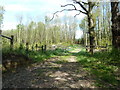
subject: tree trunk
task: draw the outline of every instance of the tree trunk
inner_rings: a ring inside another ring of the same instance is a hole
[[[119,43],[120,31],[120,11],[118,6],[119,2],[111,2],[111,6],[112,20],[111,18],[112,24],[112,44],[114,48],[118,49],[120,47]]]
[[[90,47],[90,53],[93,54],[94,44],[94,28],[93,21],[91,16],[88,16],[88,25],[89,29],[88,33],[89,31],[89,35]]]
[[[95,33],[94,30],[95,27],[94,23],[95,23],[93,19],[92,15],[91,11],[92,13],[92,2],[89,2],[88,13],[88,30],[89,34],[90,48],[90,53],[93,54],[94,44]]]

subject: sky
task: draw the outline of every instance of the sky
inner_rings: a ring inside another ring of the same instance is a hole
[[[32,20],[37,22],[40,21],[44,22],[45,15],[46,16],[52,17],[53,13],[57,11],[59,11],[63,9],[65,8],[61,7],[61,5],[64,5],[70,3],[68,4],[72,3],[71,0],[0,0],[0,5],[4,6],[5,10],[3,23],[2,30],[15,29],[17,24],[19,24],[19,19],[22,15],[23,20],[22,21],[23,24],[27,24],[28,22]],[[80,12],[73,11],[69,11],[67,12],[63,12],[56,14],[61,18],[65,16],[65,15],[68,16],[74,17],[75,13],[76,14]],[[81,37],[82,35],[82,30],[81,32],[80,28],[77,28],[76,37],[77,38]],[[83,14],[81,14],[75,18],[78,20],[78,25],[80,21],[81,20],[83,19],[85,15]],[[74,8],[71,6],[67,6],[69,7],[65,7],[68,8]],[[76,7],[79,8],[79,6]]]

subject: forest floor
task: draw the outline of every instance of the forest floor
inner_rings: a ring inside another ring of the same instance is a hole
[[[81,50],[80,48],[76,48],[76,49],[70,51],[71,54],[69,55],[56,56],[46,60],[43,62],[38,62],[34,63],[27,67],[21,67],[16,70],[16,72],[10,73],[12,72],[8,72],[3,75],[3,88],[95,88],[94,83],[94,81],[93,76],[92,76],[84,70],[80,64],[76,59],[76,58],[75,54],[79,52]]]
[[[35,54],[31,54],[36,58],[33,58],[37,60],[34,62],[29,63],[31,64],[21,66],[12,71],[8,71],[2,74],[2,84],[3,88],[90,88],[88,89],[95,88],[107,88],[105,89],[111,88],[116,89],[114,90],[120,89],[120,72],[119,63],[118,61],[120,57],[119,57],[118,53],[106,53],[108,52],[101,53],[97,53],[93,55],[89,55],[91,54],[85,52],[84,48],[83,48],[79,46],[75,47],[71,47],[66,51],[65,51],[58,49],[54,51],[48,51],[48,54],[46,51],[46,56],[39,53],[39,52]],[[27,59],[22,58],[22,56],[11,57],[12,60],[17,59],[21,59],[22,62],[26,60]],[[44,58],[47,56],[52,55],[51,53],[54,53],[54,55],[48,59]],[[39,61],[39,60],[42,56],[44,59],[45,60]]]

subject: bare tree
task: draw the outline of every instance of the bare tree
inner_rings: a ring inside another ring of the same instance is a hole
[[[87,15],[88,21],[88,29],[89,35],[90,47],[90,51],[92,55],[93,53],[94,43],[95,31],[94,33],[95,23],[95,19],[93,18],[92,11],[93,8],[96,4],[96,2],[91,2],[91,0],[88,0],[87,2],[75,0],[71,0],[73,1],[73,4],[68,4],[60,6],[62,7],[73,6],[73,8],[71,9],[64,9],[60,11],[56,11],[53,15],[52,19],[50,20],[52,20],[57,13],[65,11],[79,11],[79,13],[74,16],[75,18],[78,14],[79,16],[81,12],[82,13],[86,15]],[[78,9],[77,10],[76,5],[77,3],[80,7],[81,8],[83,9]]]

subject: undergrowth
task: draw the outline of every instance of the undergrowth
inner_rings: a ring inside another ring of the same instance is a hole
[[[48,50],[44,52],[40,51],[26,51],[23,47],[22,49],[18,48],[14,49],[15,50],[10,50],[6,48],[4,49],[3,47],[3,55],[5,56],[7,54],[18,54],[27,56],[33,60],[33,61],[37,62],[45,60],[52,57],[59,56],[66,56],[64,57],[71,55],[72,55],[76,56],[78,61],[83,67],[83,69],[87,70],[90,74],[94,75],[95,81],[96,81],[95,84],[96,86],[101,87],[109,88],[110,87],[119,87],[120,83],[120,71],[119,73],[120,69],[120,51],[114,49],[114,50],[103,52],[97,52],[93,54],[95,55],[92,55],[86,52],[84,48],[83,47],[78,45],[79,46],[75,45],[70,45],[72,46],[69,46],[67,50],[65,50],[58,48],[54,50]],[[78,53],[70,53],[68,52],[72,50],[72,49],[76,49],[74,48],[79,48],[82,50]],[[58,61],[60,62],[56,62],[58,63],[62,63],[65,61]]]
[[[34,61],[42,61],[51,57],[65,55],[69,54],[68,53],[68,51],[66,50],[60,49],[58,48],[54,50],[50,50],[44,51],[42,52],[41,50],[37,51],[28,50],[27,52],[23,47],[22,49],[18,48],[17,48],[13,50],[8,49],[10,48],[6,48],[4,49],[3,47],[2,54],[3,57],[10,55],[10,54],[21,55],[26,56]]]
[[[96,81],[95,85],[99,86],[100,87],[107,87],[105,86],[112,87],[119,87],[120,83],[120,75],[119,77],[120,73],[118,72],[120,69],[120,51],[116,50],[112,50],[108,52],[98,52],[93,54],[95,55],[92,55],[88,53],[83,50],[84,51],[82,51],[78,53],[77,53],[76,57],[77,55],[77,59],[81,65],[82,65],[84,69],[88,71],[93,75],[96,77]]]

